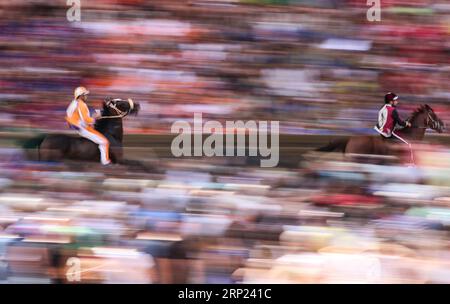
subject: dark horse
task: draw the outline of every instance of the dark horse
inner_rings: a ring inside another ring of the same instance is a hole
[[[132,160],[127,160],[123,158],[123,126],[122,119],[130,114],[137,115],[140,108],[139,104],[130,100],[106,98],[103,104],[103,108],[101,112],[101,118],[96,120],[95,129],[104,135],[110,141],[110,157],[113,163],[127,165],[138,166],[145,170],[148,168],[138,161]],[[58,134],[48,134],[41,141],[37,143],[39,161],[57,161],[70,160],[83,161],[100,162],[100,154],[98,145],[89,140],[76,135]]]
[[[392,144],[391,140],[383,138],[381,135],[376,136],[364,135],[359,135],[335,140],[327,145],[316,150],[316,151],[327,152],[343,152],[347,154],[390,155],[398,155],[398,148],[405,148],[409,150],[407,145],[399,141],[398,143]],[[442,133],[444,129],[444,124],[435,113],[431,107],[427,105],[422,105],[415,110],[407,120],[411,123],[411,127],[403,128],[394,132],[409,142],[414,141],[421,141],[424,137],[426,129],[429,128],[438,132],[438,133]]]

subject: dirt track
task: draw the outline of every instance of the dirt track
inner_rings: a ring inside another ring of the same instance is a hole
[[[127,156],[138,159],[144,159],[158,157],[172,157],[170,146],[175,135],[126,135],[124,138],[125,151]],[[321,135],[280,135],[279,144],[280,142],[280,163],[288,163],[292,164],[298,162],[301,154],[309,150],[312,150],[326,144],[331,140],[335,138],[345,136]],[[11,132],[6,133],[2,132],[0,135],[0,147],[19,147],[20,140],[24,140],[36,134]],[[437,143],[446,145],[450,145],[450,138],[436,134],[429,133],[425,139],[431,143]]]

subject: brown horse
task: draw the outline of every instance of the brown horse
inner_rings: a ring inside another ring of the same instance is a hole
[[[347,155],[351,154],[362,155],[398,155],[407,152],[409,156],[410,150],[408,145],[399,141],[394,143],[394,140],[384,138],[380,135],[376,136],[366,135],[359,135],[347,138],[343,138],[332,141],[327,145],[316,150],[316,151],[327,152],[342,152]],[[442,133],[444,129],[444,124],[435,113],[431,107],[427,105],[422,105],[415,110],[407,120],[411,123],[411,127],[403,128],[394,132],[409,143],[413,141],[421,141],[424,137],[426,129],[429,128],[438,132],[438,133]]]

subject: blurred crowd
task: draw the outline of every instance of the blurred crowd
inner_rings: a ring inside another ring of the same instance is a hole
[[[131,97],[143,104],[141,115],[135,119],[130,119],[126,126],[128,133],[168,133],[172,122],[181,118],[192,119],[194,112],[202,112],[206,118],[225,119],[280,120],[282,132],[299,134],[304,133],[371,132],[385,93],[392,90],[401,96],[404,117],[421,103],[429,103],[444,120],[449,120],[449,53],[450,8],[446,0],[382,1],[381,22],[369,22],[365,16],[369,8],[364,1],[342,0],[189,0],[109,0],[81,1],[81,21],[69,22],[65,16],[70,7],[63,1],[1,1],[0,20],[0,125],[3,130],[42,129],[60,130],[66,127],[63,117],[75,87],[83,84],[92,92],[91,103],[98,107],[106,96]]]
[[[450,234],[450,178],[449,148],[436,148],[421,151],[417,167],[398,166],[387,160],[348,162],[336,156],[313,156],[297,170],[277,169],[268,170],[209,159],[184,161],[158,161],[166,173],[149,175],[123,170],[80,165],[72,168],[62,164],[16,163],[9,161],[11,156],[7,150],[2,150],[0,188],[0,283],[450,283]]]

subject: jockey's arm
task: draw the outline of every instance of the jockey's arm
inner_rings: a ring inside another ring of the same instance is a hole
[[[95,123],[95,119],[90,116],[88,107],[87,106],[85,103],[81,103],[83,104],[80,104],[80,109],[83,120],[88,124],[93,124]]]
[[[410,123],[405,121],[401,119],[396,109],[392,112],[392,115],[396,123],[397,124],[403,127],[410,126]]]

